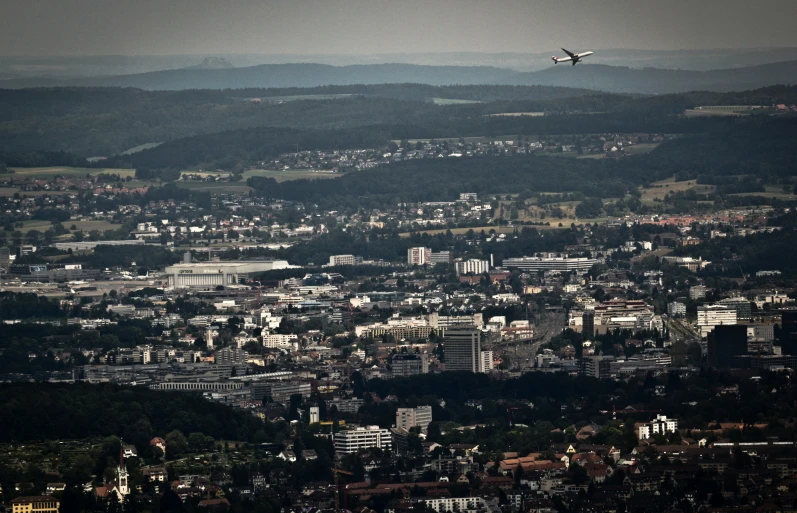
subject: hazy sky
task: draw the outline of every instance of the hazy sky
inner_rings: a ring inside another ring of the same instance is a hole
[[[607,48],[669,49],[797,46],[797,0],[359,0],[0,0],[0,55],[42,55],[286,53],[362,54],[467,51],[492,52],[508,51],[547,52],[563,46],[577,50]]]

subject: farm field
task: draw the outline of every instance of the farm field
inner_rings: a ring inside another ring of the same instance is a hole
[[[85,232],[89,232],[93,230],[105,231],[106,230],[115,230],[121,227],[121,224],[114,224],[107,221],[97,220],[90,220],[88,221],[66,221],[62,224],[67,228],[71,228],[72,224],[77,228],[75,229]]]
[[[255,169],[243,172],[244,183],[249,177],[258,176],[274,178],[277,182],[281,182],[304,179],[332,179],[344,176],[344,173],[339,173],[321,172],[305,170],[276,170]]]
[[[59,166],[57,167],[21,168],[11,168],[17,176],[33,178],[51,178],[59,176],[79,176],[105,174],[114,174],[118,175],[122,178],[131,177],[135,177],[135,170],[131,169],[111,168],[85,168],[65,167]]]
[[[207,191],[218,194],[248,194],[252,189],[242,182],[199,182],[189,181],[187,182],[179,181],[174,183],[180,188],[198,191]]]
[[[716,188],[712,185],[698,185],[696,180],[691,180],[676,182],[673,178],[652,183],[650,187],[645,188],[641,188],[641,201],[647,204],[651,204],[656,200],[662,200],[668,193],[675,192],[681,192],[689,190],[693,190],[698,193],[710,193]]]
[[[443,106],[450,105],[467,104],[482,103],[484,102],[474,100],[454,99],[433,97],[432,100],[435,105],[439,105]]]

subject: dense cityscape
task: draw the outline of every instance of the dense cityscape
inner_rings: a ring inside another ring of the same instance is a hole
[[[667,49],[557,51],[555,56],[449,44],[416,53],[368,10],[391,12],[404,23],[480,37],[459,10],[447,7],[441,24],[436,4],[346,10],[346,24],[324,2],[302,12],[301,24],[275,8],[251,37],[304,34],[304,45],[336,26],[323,48],[293,52],[274,44],[268,53],[201,51],[203,39],[233,41],[241,24],[190,23],[191,53],[176,43],[118,49],[109,32],[141,7],[108,2],[90,12],[80,2],[41,0],[71,21],[82,39],[58,30],[59,43],[39,52],[31,35],[22,48],[0,51],[0,513],[775,513],[797,511],[797,72],[780,21],[793,18],[790,4],[771,11],[766,34],[742,8],[707,0],[706,9],[758,34],[742,43],[727,41],[730,27]],[[610,13],[638,21],[599,42],[617,49],[633,26],[660,33],[647,6]],[[490,26],[492,17],[530,13],[525,5],[496,2],[480,20],[498,39],[510,20]],[[201,9],[172,1],[157,22],[181,26]],[[218,19],[263,8],[243,0],[212,11]],[[351,32],[377,27],[381,36],[339,46]],[[142,17],[137,25],[155,42],[164,28]],[[97,35],[62,10],[67,3],[92,23]],[[573,13],[539,14],[553,26]],[[701,12],[689,13],[706,26],[717,21]]]

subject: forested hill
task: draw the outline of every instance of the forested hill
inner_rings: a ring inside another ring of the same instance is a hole
[[[724,127],[716,126],[710,133],[690,135],[667,142],[649,154],[619,159],[575,159],[538,156],[496,158],[438,159],[407,161],[359,173],[350,173],[336,180],[301,180],[278,183],[272,178],[252,177],[247,181],[259,195],[342,207],[375,206],[383,203],[453,200],[463,190],[484,193],[517,192],[521,190],[553,192],[578,191],[587,196],[606,197],[622,197],[632,187],[676,175],[680,179],[735,176],[751,174],[770,181],[788,178],[797,164],[794,148],[797,144],[797,119],[771,119],[730,121]]]
[[[777,84],[797,84],[797,60],[739,68],[700,71],[648,68],[640,69],[584,63],[574,67],[566,64],[548,68],[534,72],[520,72],[508,69],[485,66],[430,66],[407,64],[378,64],[339,66],[320,64],[271,64],[229,69],[177,69],[129,75],[60,80],[36,78],[32,79],[15,79],[0,81],[0,88],[63,86],[95,87],[99,86],[130,87],[153,90],[214,89],[312,87],[332,85],[414,83],[442,86],[477,84],[512,85],[543,85],[586,88],[610,92],[657,94],[673,93],[694,90],[735,91]]]
[[[19,383],[3,385],[0,389],[0,409],[3,413],[3,420],[0,424],[0,439],[1,443],[62,439],[78,439],[97,436],[120,436],[134,444],[144,440],[145,446],[153,436],[163,436],[173,430],[178,430],[185,434],[200,432],[218,439],[251,440],[258,431],[263,429],[263,422],[248,412],[205,400],[198,394],[168,393],[152,391],[145,388],[82,384]]]

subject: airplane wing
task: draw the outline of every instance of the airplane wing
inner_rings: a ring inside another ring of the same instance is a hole
[[[568,56],[572,58],[576,56],[574,53],[570,52],[567,50],[563,48],[562,49]]]

